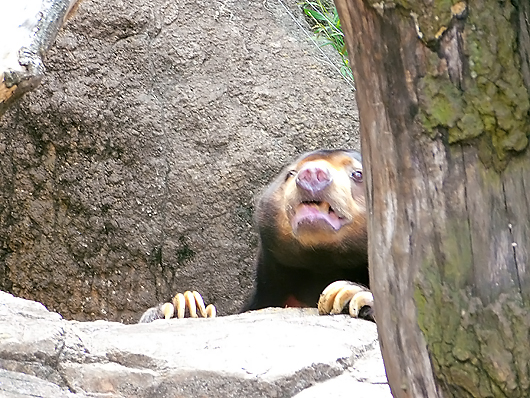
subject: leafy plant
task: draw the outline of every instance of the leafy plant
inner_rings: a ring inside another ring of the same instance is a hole
[[[333,1],[325,0],[316,0],[312,1],[304,1],[300,4],[305,14],[310,25],[313,29],[322,46],[331,45],[338,53],[343,61],[340,70],[344,77],[353,81],[353,76],[349,62],[348,55],[344,39],[344,35],[336,8]]]

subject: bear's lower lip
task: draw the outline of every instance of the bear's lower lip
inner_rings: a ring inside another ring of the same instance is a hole
[[[302,226],[307,226],[319,229],[331,227],[335,231],[339,230],[343,225],[343,221],[335,212],[327,202],[303,202],[296,208],[294,216],[291,221],[292,227],[295,232]]]

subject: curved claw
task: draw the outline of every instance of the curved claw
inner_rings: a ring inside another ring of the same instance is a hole
[[[164,319],[169,319],[173,317],[175,312],[175,308],[173,304],[169,303],[165,303],[160,306],[161,311],[164,316]]]
[[[184,294],[185,302],[185,304],[188,309],[189,313],[189,317],[193,318],[197,318],[197,311],[195,298],[192,292],[187,290]]]
[[[192,291],[192,295],[193,295],[196,306],[199,311],[201,317],[202,317],[206,318],[207,316],[205,305],[202,296],[196,291]]]
[[[169,319],[175,317],[180,319],[186,317],[186,308],[190,318],[196,318],[200,317],[207,318],[211,318],[216,317],[216,310],[215,306],[211,304],[205,307],[204,301],[201,295],[196,291],[187,291],[183,293],[177,293],[173,298],[172,303],[164,303],[148,309],[142,316],[139,321],[139,323],[148,323],[158,319]]]
[[[367,319],[370,318],[373,320],[373,311],[372,313],[373,305],[373,301],[374,301],[372,293],[369,291],[363,291],[356,294],[351,300],[349,304],[349,312],[352,317],[360,317],[361,312],[364,307],[369,307],[370,310],[363,318]]]
[[[321,294],[318,303],[318,308],[319,314],[324,315],[330,314],[333,307],[334,300],[339,291],[344,288],[353,284],[350,281],[340,280],[332,283],[327,286]]]
[[[176,318],[180,319],[184,318],[185,314],[185,310],[186,306],[185,299],[184,295],[182,293],[178,293],[174,296],[173,300],[173,304],[175,308],[177,313]]]
[[[351,284],[353,285],[344,286],[336,295],[333,301],[333,306],[329,314],[338,314],[342,313],[345,308],[349,303],[351,304],[353,298],[358,295],[362,292],[366,291],[366,289],[359,285]]]
[[[374,321],[373,308],[373,295],[368,289],[361,285],[346,281],[336,281],[327,286],[322,293],[319,300],[318,305],[319,314],[323,315],[332,314],[342,314],[347,307],[351,316]]]
[[[209,304],[206,308],[205,310],[206,316],[204,317],[213,318],[217,316],[216,312],[216,308],[213,304]]]

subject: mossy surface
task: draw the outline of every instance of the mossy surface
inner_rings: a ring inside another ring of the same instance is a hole
[[[511,2],[484,1],[472,2],[466,13],[466,18],[459,36],[462,40],[461,57],[465,68],[461,83],[452,82],[444,66],[447,61],[433,52],[428,59],[428,72],[420,81],[418,86],[420,103],[419,120],[430,135],[434,136],[440,129],[447,131],[449,143],[462,142],[482,135],[488,144],[481,147],[491,153],[483,153],[482,158],[494,158],[492,163],[503,169],[511,153],[522,151],[528,146],[528,137],[530,133],[529,111],[530,107],[529,94],[524,84],[520,69],[517,47],[517,39],[512,22],[516,11]],[[451,9],[451,2],[435,1],[435,15],[428,12],[419,19],[419,30],[425,34],[424,40],[434,39],[431,33],[440,29],[440,20],[449,21],[452,17],[440,9]],[[404,7],[407,2],[401,2]]]
[[[521,294],[520,288],[515,280],[500,288],[493,277],[479,275],[488,269],[478,257],[478,242],[471,239],[478,233],[465,217],[448,214],[442,226],[437,226],[437,241],[431,252],[426,252],[415,281],[413,297],[416,305],[418,325],[425,340],[439,388],[443,390],[445,396],[470,397],[476,398],[493,397],[525,398],[530,396],[530,352],[528,348],[530,341],[530,314]],[[493,169],[483,168],[479,174],[485,192],[493,192],[502,185],[502,177]],[[498,225],[492,222],[482,227],[496,230]],[[506,272],[499,268],[499,273]],[[502,261],[502,255],[497,260]]]
[[[403,0],[386,1],[376,0],[370,0],[370,5],[385,8],[399,7],[416,16],[418,26],[422,39],[427,42],[434,40],[441,31],[445,30],[452,18],[452,10],[453,5],[460,2],[449,0],[436,0],[426,8],[423,2]]]
[[[526,213],[510,213],[516,207],[508,205],[504,191],[509,189],[510,167],[524,158],[514,155],[527,150],[530,132],[529,95],[521,74],[516,25],[517,10],[510,1],[479,0],[465,4],[454,1],[435,0],[431,3],[402,0],[383,2],[370,0],[383,32],[395,42],[402,44],[399,54],[381,51],[393,63],[401,56],[403,76],[387,80],[408,79],[411,102],[419,106],[412,129],[407,121],[391,132],[394,146],[389,152],[398,166],[423,165],[421,177],[435,185],[436,192],[420,192],[398,198],[399,205],[388,206],[385,195],[376,193],[372,206],[375,214],[405,223],[410,222],[409,251],[415,251],[413,293],[418,324],[427,347],[439,396],[452,397],[530,397],[529,367],[530,359],[530,313],[520,294],[521,284],[512,274],[518,273],[517,266],[509,263],[511,241],[504,239],[511,222]],[[400,192],[391,184],[392,172],[383,169],[384,162],[374,152],[381,147],[376,130],[367,140],[374,162],[388,178],[374,179],[383,190]],[[391,370],[398,381],[405,380],[403,389],[424,377],[412,380],[415,371],[423,376],[431,371],[410,366],[404,371],[399,361],[393,361]],[[409,206],[422,201],[431,194],[428,208],[432,215],[419,212],[425,218],[409,216]],[[391,290],[400,284],[390,282],[386,294],[394,299],[402,293]],[[404,40],[414,34],[412,25],[419,39],[414,47]],[[404,336],[384,330],[399,343]],[[400,236],[391,242],[401,250],[407,246],[399,242]],[[497,254],[498,267],[486,262]],[[432,154],[434,161],[439,160],[440,173],[428,157]],[[397,257],[392,272],[404,265]],[[403,144],[402,131],[413,131]],[[486,165],[477,163],[475,147],[481,161],[487,160]],[[396,39],[387,32],[399,32],[402,36]],[[404,353],[408,361],[415,358],[413,354]],[[426,134],[438,142],[433,146]],[[381,54],[374,50],[374,59]],[[393,318],[385,326],[393,324]]]
[[[497,262],[505,261],[497,235],[505,222],[500,215],[482,224],[470,221],[465,217],[447,212],[447,218],[435,227],[437,237],[431,251],[427,250],[415,280],[413,295],[417,311],[417,322],[425,340],[439,388],[443,390],[445,396],[470,397],[476,398],[495,397],[526,398],[530,396],[530,314],[528,305],[521,293],[525,288],[520,286],[517,275],[506,276],[506,273],[517,271],[508,267],[499,266],[497,277],[487,274],[489,269],[481,259],[481,251],[489,249],[481,245],[480,239],[473,239],[478,235],[485,236],[477,227],[491,231],[491,241],[499,245],[493,250],[498,251]],[[506,176],[502,176],[495,169],[482,167],[477,174],[482,191],[492,195],[483,207],[494,208],[499,204],[494,199],[503,196],[502,190]],[[524,159],[514,159],[505,173],[521,173],[521,169],[512,166],[524,163]],[[469,201],[476,200],[472,192],[468,191]],[[469,210],[468,217],[473,217],[473,210]]]
[[[527,311],[521,302],[514,302],[511,296],[501,295],[497,302],[485,306],[479,298],[473,296],[469,290],[463,287],[457,290],[450,283],[444,282],[439,272],[423,273],[423,278],[416,286],[414,296],[417,307],[419,326],[426,339],[433,366],[440,386],[448,396],[481,398],[490,397],[528,397],[530,393],[528,366],[530,362],[530,353],[525,348],[529,338],[530,318]],[[433,269],[432,264],[425,264],[424,270]]]

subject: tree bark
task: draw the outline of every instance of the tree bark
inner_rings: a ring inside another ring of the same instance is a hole
[[[528,150],[530,67],[530,6],[527,0],[461,2],[402,0],[387,3],[370,0],[336,0],[354,71],[361,124],[361,135],[369,214],[369,252],[371,279],[378,329],[389,383],[395,397],[530,397],[529,349],[530,311],[530,276],[528,272],[530,241],[530,154]]]
[[[78,0],[16,0],[14,1],[6,1],[2,6],[2,11],[0,17],[0,118],[11,103],[26,92],[35,88],[40,82],[44,73],[43,56],[52,44],[60,28],[63,24],[67,16]]]

